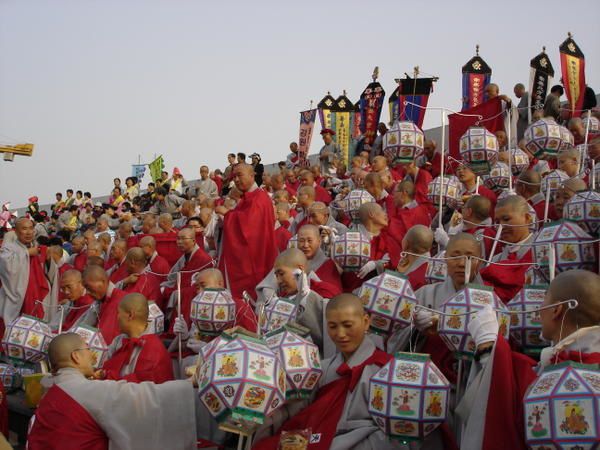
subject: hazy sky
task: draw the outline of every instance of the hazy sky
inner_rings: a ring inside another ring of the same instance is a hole
[[[35,193],[43,204],[68,187],[91,191],[93,195],[107,195],[114,176],[127,177],[140,154],[143,162],[149,162],[155,153],[164,155],[168,171],[178,165],[186,178],[197,178],[200,164],[224,168],[227,152],[259,152],[266,164],[286,158],[289,142],[298,138],[298,112],[308,107],[311,99],[317,102],[330,90],[335,97],[345,89],[354,102],[369,81],[374,65],[380,66],[381,81],[388,96],[396,86],[393,80],[417,65],[425,72],[441,77],[428,104],[460,109],[461,66],[473,56],[477,42],[481,47],[481,55],[493,69],[492,80],[499,84],[502,92],[511,94],[515,82],[528,83],[530,59],[545,45],[556,71],[560,72],[558,47],[570,30],[585,54],[587,83],[600,92],[600,30],[597,21],[600,11],[600,1],[502,1],[486,7],[485,2],[449,1],[220,1],[48,0],[44,1],[0,0],[0,142],[26,141],[36,144],[33,158],[15,157],[13,164],[0,160],[0,202],[10,200],[15,207],[26,205],[26,198]],[[428,113],[424,128],[440,125],[439,113]],[[321,145],[318,123],[310,152],[317,152]],[[388,121],[387,98],[382,118]]]

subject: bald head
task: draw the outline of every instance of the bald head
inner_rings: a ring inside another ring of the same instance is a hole
[[[185,238],[195,238],[195,233],[193,229],[187,227],[182,229],[178,232],[178,237]]]
[[[469,198],[463,208],[468,208],[470,211],[470,217],[474,218],[479,222],[483,221],[490,217],[491,207],[491,201],[486,197],[478,195],[474,195]]]
[[[481,257],[481,244],[472,234],[468,233],[461,232],[454,235],[449,238],[448,244],[446,248],[446,254],[449,255],[456,249],[461,248],[468,247],[472,250],[472,254],[476,256]]]
[[[51,258],[56,263],[57,263],[62,259],[63,255],[63,249],[61,246],[57,245],[53,245],[47,248],[47,256]]]
[[[108,281],[108,277],[106,272],[103,267],[95,266],[97,265],[87,266],[83,273],[83,277],[84,281]]]
[[[274,268],[283,267],[292,268],[292,269],[301,267],[306,268],[307,266],[307,259],[305,255],[301,250],[294,248],[290,248],[279,254],[275,261]]]
[[[518,195],[510,195],[506,197],[499,200],[496,205],[496,211],[502,208],[506,208],[512,211],[514,211],[520,214],[529,214],[529,206],[526,200],[522,196]]]
[[[52,372],[55,373],[60,369],[70,367],[74,367],[74,362],[71,356],[78,350],[87,347],[84,341],[77,333],[67,332],[59,335],[53,338],[49,345],[48,354]]]
[[[99,241],[95,240],[90,242],[87,245],[87,254],[88,258],[94,256],[94,257],[100,257],[103,251],[103,249],[102,245]]]
[[[298,190],[298,195],[305,195],[311,199],[314,200],[316,194],[315,192],[315,188],[312,186],[301,186]]]
[[[103,268],[105,263],[103,258],[99,256],[90,256],[88,255],[86,263],[86,268],[92,266],[97,266]]]
[[[550,303],[553,304],[572,299],[578,300],[578,306],[573,310],[568,310],[565,320],[570,322],[570,324],[579,328],[600,325],[600,297],[598,294],[600,291],[600,276],[592,272],[584,270],[568,270],[557,275],[550,285],[547,294]]]
[[[334,297],[327,303],[326,310],[326,316],[330,315],[334,311],[345,309],[349,309],[353,311],[354,314],[361,316],[365,314],[365,313],[362,301],[359,297],[353,294],[349,293],[344,293]]]
[[[196,288],[210,288],[215,289],[220,288],[224,288],[224,280],[223,275],[219,269],[215,268],[208,268],[196,273],[192,277],[192,281]]]
[[[382,213],[383,209],[380,205],[374,202],[368,202],[370,203],[365,203],[361,205],[358,212],[360,219],[363,223],[368,220],[377,213]]]
[[[146,255],[143,250],[139,247],[133,247],[127,251],[125,260],[128,266],[128,270],[130,268],[132,269],[131,273],[136,273],[147,265],[147,259]]]
[[[300,235],[305,236],[311,236],[319,240],[320,242],[320,231],[318,226],[310,224],[305,224],[299,229],[298,234],[299,239]]]
[[[573,193],[584,191],[587,189],[587,185],[586,185],[585,181],[579,178],[571,178],[563,182],[561,187],[570,191]]]
[[[123,298],[119,304],[119,309],[129,314],[129,319],[136,322],[141,325],[146,325],[148,320],[149,312],[148,302],[144,295],[137,293],[130,293]]]
[[[433,233],[430,228],[419,224],[410,228],[403,239],[403,249],[411,253],[420,254],[426,253],[430,251],[433,243]]]
[[[528,197],[534,195],[539,192],[541,188],[541,177],[540,173],[534,170],[526,170],[519,175],[517,185],[517,192],[521,195]]]
[[[79,271],[74,269],[70,269],[70,270],[65,271],[61,277],[61,283],[66,280],[66,281],[73,282],[82,282],[82,275]]]
[[[152,251],[154,251],[156,247],[156,243],[155,239],[151,236],[145,236],[140,239],[139,243],[140,247],[148,247],[152,249]]]

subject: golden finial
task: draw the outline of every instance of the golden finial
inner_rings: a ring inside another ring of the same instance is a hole
[[[373,82],[375,82],[379,76],[379,68],[377,65],[374,69],[372,76]]]

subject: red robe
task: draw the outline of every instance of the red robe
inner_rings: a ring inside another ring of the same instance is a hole
[[[32,450],[108,450],[109,446],[107,436],[91,415],[76,401],[57,385],[53,385],[42,399],[35,413],[35,418],[28,435],[27,449]]]
[[[109,346],[117,335],[121,334],[119,327],[117,318],[118,306],[120,302],[126,294],[125,292],[114,287],[110,296],[107,295],[101,304],[99,314],[99,319],[97,328],[100,330],[107,344]]]
[[[421,287],[427,284],[425,277],[428,267],[428,263],[423,263],[415,269],[410,272],[405,274],[409,281],[413,290],[413,291],[417,291]]]
[[[319,279],[335,287],[341,294],[342,290],[342,283],[340,274],[338,271],[337,267],[332,259],[328,258],[315,272]]]
[[[29,256],[29,275],[28,284],[21,308],[21,314],[27,314],[38,318],[43,319],[44,315],[44,306],[36,301],[43,301],[50,291],[50,286],[45,274],[46,246],[39,246],[39,255],[33,256]]]
[[[222,272],[233,296],[241,298],[244,291],[255,295],[255,288],[272,269],[277,253],[277,249],[275,244],[274,227],[275,220],[273,206],[270,198],[264,191],[257,189],[251,192],[244,193],[236,208],[228,212],[224,218],[222,241],[222,250],[219,262],[219,268]]]
[[[0,431],[4,436],[8,438],[9,434],[8,411],[8,407],[7,400],[4,388],[2,383],[0,383]]]
[[[319,185],[314,185],[315,191],[315,201],[320,202],[322,202],[328,205],[331,203],[332,199],[331,195],[329,193],[326,189]]]
[[[141,383],[139,382],[150,381],[158,384],[174,379],[171,358],[165,347],[159,337],[154,334],[143,335],[138,338],[124,338],[120,346],[114,353],[111,358],[106,361],[103,366],[107,379],[118,380],[122,379],[130,382]],[[122,368],[128,364],[130,360],[135,347],[141,347],[133,372],[130,375],[120,376]]]
[[[212,259],[203,249],[198,247],[196,250],[180,269],[182,271],[181,278],[181,286],[184,287],[191,286],[191,279],[194,274],[195,273],[201,270],[212,267]],[[167,303],[171,295],[171,294],[177,290],[176,284],[174,287],[166,288],[163,293],[163,302]]]
[[[430,202],[427,196],[428,188],[429,185],[432,180],[431,174],[425,170],[419,169],[416,175],[416,180],[413,181],[415,189],[415,201],[419,204],[430,205]]]
[[[511,253],[508,259],[497,262],[506,263],[511,263],[520,262],[529,264],[505,266],[494,264],[488,266],[479,271],[483,280],[489,285],[493,286],[495,292],[505,304],[512,300],[517,293],[523,288],[525,281],[525,272],[530,268],[533,261],[532,256],[532,251],[530,248],[521,259],[517,259],[516,253]]]
[[[156,280],[160,283],[166,280],[168,274],[171,268],[171,266],[167,260],[162,256],[157,253],[151,262],[149,263],[150,269],[153,273],[152,275],[158,279]]]
[[[86,253],[82,251],[76,255],[73,261],[74,268],[82,273],[85,268],[87,263],[87,253]]]
[[[88,308],[83,308],[88,305],[88,307],[94,303],[94,299],[88,294],[84,294],[83,296],[76,300],[72,303],[73,309],[71,309],[65,318],[63,322],[63,330],[68,330],[74,325],[77,320],[87,312]]]
[[[127,277],[129,275],[127,269],[127,267],[124,261],[123,261],[113,270],[109,278],[111,282],[115,284]]]
[[[495,227],[483,226],[477,226],[470,229],[464,230],[463,231],[468,234],[477,235],[481,234],[490,238],[495,238],[496,232]],[[485,237],[482,237],[482,243],[484,247],[485,251],[485,257],[489,258],[494,241]]]
[[[275,237],[275,241],[279,252],[284,252],[287,248],[288,242],[292,235],[290,231],[283,226],[281,226],[274,230]]]
[[[156,278],[150,274],[142,273],[139,276],[136,282],[123,287],[123,291],[127,293],[141,293],[149,301],[153,301],[163,310],[164,305],[162,303],[162,295],[160,291],[160,286]]]
[[[286,181],[285,185],[286,191],[287,189],[291,196],[295,196],[299,187],[300,187],[300,181],[298,180],[295,181],[297,182],[291,183],[287,181]]]

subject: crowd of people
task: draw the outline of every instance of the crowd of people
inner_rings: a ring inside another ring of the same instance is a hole
[[[2,231],[0,258],[0,333],[22,314],[45,320],[57,334],[47,350],[51,373],[43,382],[47,391],[33,417],[27,443],[31,450],[61,448],[177,449],[229,445],[233,442],[195,393],[197,380],[188,376],[200,350],[215,337],[202,332],[191,318],[192,300],[207,289],[228,289],[236,307],[235,325],[253,333],[261,330],[264,308],[279,298],[294,299],[299,308],[294,321],[306,328],[322,359],[323,377],[311,400],[291,402],[278,409],[255,433],[253,449],[277,449],[282,431],[312,428],[311,448],[354,449],[409,448],[383,432],[369,413],[369,378],[400,351],[426,352],[462,397],[453,402],[447,423],[410,448],[526,448],[522,399],[526,388],[546,366],[565,360],[600,364],[600,275],[587,270],[573,270],[558,274],[549,284],[541,313],[541,332],[548,345],[537,361],[524,355],[515,343],[501,337],[496,313],[487,308],[478,313],[468,330],[476,346],[470,377],[457,373],[457,358],[437,334],[441,304],[469,284],[489,285],[505,305],[534,277],[532,245],[537,227],[563,217],[567,201],[590,188],[590,172],[600,157],[600,136],[591,131],[587,137],[582,119],[559,107],[563,87],[553,88],[544,109],[534,112],[532,120],[549,116],[567,125],[576,145],[588,142],[584,153],[574,147],[561,150],[556,158],[538,160],[526,147],[523,135],[530,122],[526,114],[519,117],[518,141],[530,164],[514,173],[514,192],[486,188],[468,163],[444,156],[444,173],[455,174],[462,186],[458,205],[441,209],[428,192],[432,180],[442,172],[441,143],[426,139],[421,157],[400,164],[383,151],[387,125],[382,123],[373,146],[360,142],[347,165],[336,143],[334,130],[322,129],[323,146],[314,165],[298,153],[298,144],[290,143],[290,154],[271,171],[266,171],[258,154],[229,153],[224,171],[201,165],[198,181],[186,181],[178,167],[143,187],[135,177],[116,178],[107,202],[95,202],[89,192],[67,190],[64,198],[60,192],[49,211],[40,210],[37,197],[30,198],[26,217],[12,218]],[[422,309],[416,308],[411,319],[413,325],[383,337],[371,333],[371,319],[357,293],[364,282],[390,270],[406,276]],[[333,257],[334,247],[349,232],[358,232],[370,246],[368,261],[352,270]],[[83,324],[99,329],[109,347],[108,360],[96,368],[88,344],[70,330]],[[547,175],[558,169],[567,175],[548,203],[541,189]],[[164,332],[156,334],[147,327],[151,302],[158,306],[166,318]],[[505,131],[496,131],[501,161],[512,157]],[[343,199],[355,191],[363,192],[362,203],[352,209]],[[492,392],[490,380],[503,379],[504,393]],[[431,274],[432,266],[442,262],[443,272],[437,279]],[[487,97],[501,96],[498,86],[490,83]],[[519,100],[528,94],[520,83],[513,90]],[[563,302],[577,299],[575,310]],[[485,375],[488,382],[472,382]]]

